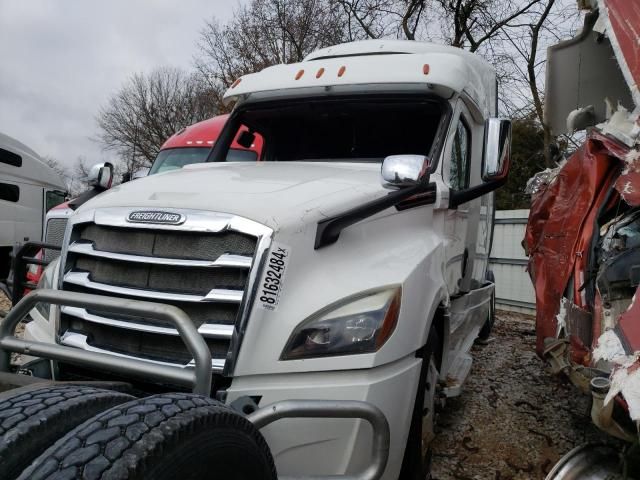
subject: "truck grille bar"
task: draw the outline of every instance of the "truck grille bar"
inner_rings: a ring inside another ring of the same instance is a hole
[[[70,219],[61,262],[60,289],[84,293],[100,294],[128,299],[148,299],[179,307],[187,313],[206,342],[212,354],[212,371],[228,375],[232,372],[248,319],[251,302],[263,256],[271,241],[271,229],[249,220],[231,215],[202,211],[170,210],[184,216],[187,220],[180,225],[147,224],[129,223],[127,219],[133,208],[108,208],[79,213]],[[115,355],[142,359],[151,362],[188,367],[193,360],[178,337],[178,332],[173,326],[153,319],[116,315],[89,308],[62,307],[57,326],[59,343],[90,351],[111,352]]]
[[[213,261],[203,261],[195,260],[135,255],[100,251],[95,249],[93,243],[83,243],[75,242],[69,246],[69,252],[116,260],[131,262],[195,268],[206,268],[225,267],[246,268],[250,267],[253,259],[251,256],[224,254]]]
[[[93,314],[82,308],[74,307],[62,307],[61,312],[88,322],[92,322],[100,324],[118,326],[116,327],[144,332],[178,336],[179,332],[174,328],[131,321],[126,321],[109,318]],[[197,331],[204,337],[210,338],[231,339],[234,329],[233,325],[202,324]]]
[[[94,282],[90,280],[90,273],[84,272],[69,272],[64,277],[64,282],[76,285],[113,294],[149,299],[188,302],[223,302],[238,303],[242,300],[243,290],[213,289],[204,296],[191,295],[149,290],[135,289]]]

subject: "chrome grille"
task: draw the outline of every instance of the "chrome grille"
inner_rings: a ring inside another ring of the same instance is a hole
[[[226,223],[220,223],[221,214],[216,214],[211,225],[201,221],[171,227],[152,225],[129,225],[122,221],[130,210],[122,209],[122,215],[113,215],[115,209],[109,209],[108,223],[74,218],[69,243],[64,252],[64,270],[60,287],[65,290],[102,294],[130,299],[144,299],[174,305],[184,310],[195,323],[211,350],[213,371],[229,373],[229,364],[239,346],[248,312],[246,298],[252,282],[251,269],[257,253],[259,258],[264,250],[263,238],[270,238],[270,229],[237,217],[224,216]],[[95,310],[70,307],[62,307],[59,324],[59,342],[76,347],[139,358],[151,361],[189,366],[191,358],[172,326],[153,319],[116,316]],[[242,227],[234,230],[234,222]]]
[[[66,218],[51,218],[46,221],[45,243],[49,244],[62,246],[63,241],[68,219]],[[58,258],[60,254],[58,250],[45,249],[44,254],[44,261],[50,262]]]

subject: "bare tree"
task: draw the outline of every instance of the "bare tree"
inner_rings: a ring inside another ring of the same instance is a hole
[[[227,24],[221,24],[215,19],[208,21],[201,33],[195,64],[203,79],[208,83],[211,90],[216,93],[217,106],[222,109],[221,95],[231,83],[242,75],[254,72],[275,64],[297,62],[302,60],[306,55],[320,48],[348,40],[348,28],[344,23],[344,18],[338,6],[326,0],[253,0],[247,5],[240,6],[234,13],[233,17]]]
[[[43,161],[60,176],[63,180],[67,191],[70,191],[73,181],[72,175],[69,168],[65,166],[55,158],[49,155],[42,157]]]
[[[576,8],[568,8],[567,0],[543,0],[536,8],[532,9],[527,14],[520,22],[522,29],[517,36],[509,32],[505,32],[505,38],[515,54],[515,58],[512,64],[514,76],[513,86],[527,91],[528,95],[524,96],[524,102],[514,106],[514,115],[520,112],[520,116],[527,115],[532,112],[542,128],[544,139],[543,143],[545,164],[548,168],[554,166],[554,155],[551,148],[554,141],[549,127],[544,117],[544,69],[546,65],[546,47],[574,35],[578,26],[581,16]]]
[[[332,3],[340,6],[346,18],[346,23],[348,27],[348,40],[371,39],[376,39],[390,36],[401,37],[400,27],[401,28],[400,20],[406,12],[412,10],[410,6],[404,9],[401,1],[395,0],[330,0]],[[410,39],[416,39],[407,34],[406,37]]]
[[[149,166],[157,154],[161,145],[169,137],[184,127],[217,114],[215,96],[196,76],[174,68],[160,68],[147,75],[139,74],[132,76],[98,113],[97,122],[100,130],[98,139],[105,148],[116,152],[125,166],[124,170],[130,174],[139,168]]]

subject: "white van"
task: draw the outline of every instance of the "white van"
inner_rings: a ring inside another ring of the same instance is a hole
[[[15,139],[0,133],[0,279],[7,279],[10,265],[10,254],[15,244],[31,241],[41,241],[44,217],[49,209],[64,201],[66,193],[63,179],[50,167],[46,164],[36,152]]]

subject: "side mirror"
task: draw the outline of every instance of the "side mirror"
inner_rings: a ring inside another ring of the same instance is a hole
[[[409,187],[428,182],[429,170],[430,162],[428,157],[420,155],[395,155],[386,157],[383,161],[381,168],[382,185],[386,188],[397,189]]]
[[[507,119],[495,118],[490,118],[485,121],[485,128],[483,152],[482,173],[482,180],[486,182],[506,180],[510,165],[511,135],[511,121]]]
[[[114,173],[114,168],[112,164],[108,162],[104,162],[92,166],[87,179],[88,184],[96,189],[103,190],[109,189],[112,185]]]
[[[511,134],[511,121],[507,119],[489,118],[485,122],[484,142],[482,164],[482,184],[459,191],[452,192],[449,198],[449,208],[453,208],[493,191],[505,184],[510,166]]]

